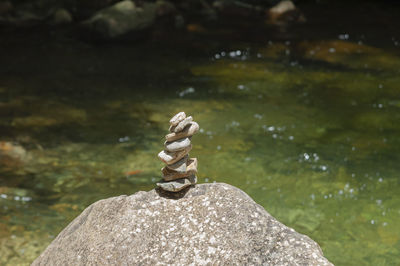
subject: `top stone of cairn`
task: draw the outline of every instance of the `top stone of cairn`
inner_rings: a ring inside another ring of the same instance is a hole
[[[171,126],[175,126],[179,124],[179,122],[180,122],[186,118],[186,114],[183,112],[179,112],[179,113],[175,115],[175,116],[170,119],[170,121],[169,121]]]

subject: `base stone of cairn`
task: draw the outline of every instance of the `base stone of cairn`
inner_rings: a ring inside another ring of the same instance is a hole
[[[199,126],[190,115],[188,118],[184,112],[180,112],[170,119],[170,125],[169,130],[171,133],[165,136],[166,140],[164,144],[165,149],[158,154],[159,159],[167,165],[162,168],[163,182],[157,183],[157,186],[166,191],[173,192],[178,192],[188,187],[197,183],[197,158],[189,158],[189,153],[192,148],[191,141],[192,136],[197,133],[199,129]]]
[[[165,195],[154,189],[147,192],[141,191],[129,196],[123,195],[98,201],[89,206],[60,233],[40,256],[33,262],[32,266],[74,265],[272,265],[305,265],[309,266],[322,265],[333,266],[323,255],[321,249],[316,242],[279,222],[262,207],[256,203],[243,191],[230,185],[221,183],[198,184],[179,197],[174,197],[181,193],[169,193]]]

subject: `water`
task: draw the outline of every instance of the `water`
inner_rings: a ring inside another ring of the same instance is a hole
[[[400,183],[400,142],[398,137],[400,132],[400,69],[399,36],[360,26],[349,27],[356,32],[315,28],[311,23],[285,32],[263,29],[270,33],[262,36],[252,33],[244,40],[229,32],[211,31],[207,38],[189,33],[177,43],[161,42],[91,44],[39,29],[29,33],[8,32],[2,44],[2,57],[0,77],[0,150],[3,154],[0,160],[0,264],[13,265],[31,263],[65,226],[88,205],[99,199],[151,189],[161,176],[162,163],[156,156],[162,148],[170,117],[182,109],[201,125],[200,133],[193,138],[194,147],[190,155],[199,159],[199,182],[226,182],[242,189],[280,221],[311,237],[320,244],[327,258],[337,265],[400,265]]]

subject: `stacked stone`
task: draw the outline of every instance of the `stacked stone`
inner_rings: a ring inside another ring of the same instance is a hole
[[[192,148],[191,141],[192,136],[199,130],[199,125],[195,122],[191,116],[186,117],[185,112],[180,112],[170,119],[170,129],[169,127],[170,134],[166,135],[166,142],[164,143],[165,149],[158,154],[158,157],[167,165],[162,168],[163,178],[164,182],[157,183],[157,186],[166,191],[174,192],[178,192],[189,186],[197,183],[197,158],[189,158],[189,153]]]

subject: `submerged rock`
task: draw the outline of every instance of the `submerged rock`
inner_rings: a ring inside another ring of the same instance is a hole
[[[26,150],[21,146],[17,144],[11,143],[13,142],[0,141],[0,153],[1,157],[6,156],[10,157],[14,159],[20,160],[24,160],[26,158],[27,154]]]
[[[70,12],[67,10],[63,8],[59,8],[53,13],[52,18],[52,23],[56,25],[67,24],[73,22],[73,18]]]
[[[300,234],[279,222],[252,200],[249,196],[239,189],[223,183],[202,184],[176,194],[179,198],[164,197],[160,191],[139,192],[130,196],[120,196],[98,201],[90,206],[64,229],[39,257],[31,265],[154,265],[158,264],[195,265],[215,264],[220,265],[247,265],[251,264],[278,265],[332,265],[323,255],[319,245],[305,235]]]
[[[49,241],[49,235],[43,236],[36,232],[32,232],[27,230],[22,226],[7,226],[3,223],[0,223],[0,265],[29,265],[29,263],[39,256],[42,250],[45,248]],[[6,232],[6,234],[10,234],[12,236],[2,235],[3,232]]]
[[[19,168],[28,161],[30,157],[25,149],[21,146],[17,144],[10,142],[4,141],[0,141],[0,169],[15,169]]]
[[[305,22],[305,18],[302,12],[296,7],[292,1],[288,0],[283,0],[268,10],[267,11],[266,13],[268,20],[269,23],[281,26],[287,25],[288,23],[295,22]]]
[[[287,12],[288,12],[296,10],[296,7],[292,1],[288,0],[285,0],[281,1],[277,4],[271,8],[270,8],[269,12],[277,15],[281,15]]]
[[[96,13],[89,19],[83,22],[84,27],[97,33],[106,38],[114,38],[125,34],[132,31],[136,31],[145,29],[151,26],[154,22],[156,17],[157,5],[153,3],[144,2],[142,7],[137,7],[131,0],[124,0],[104,9],[101,10]]]

